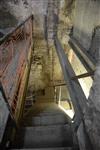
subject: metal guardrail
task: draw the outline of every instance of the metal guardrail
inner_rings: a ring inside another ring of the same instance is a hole
[[[69,43],[72,48],[77,55],[78,55],[79,59],[81,59],[81,61],[86,68],[89,72],[92,71],[94,71],[96,66],[96,62],[89,54],[82,46],[83,45],[79,45],[81,44],[75,39],[71,36],[70,37]]]
[[[85,150],[89,149],[87,150],[92,150],[91,145],[91,143],[88,135],[87,132],[85,125],[84,118],[88,105],[87,104],[87,100],[81,87],[78,81],[79,80],[72,80],[73,77],[76,77],[75,73],[71,66],[70,61],[69,63],[68,59],[65,54],[64,49],[63,49],[61,44],[58,38],[56,37],[55,36],[55,40],[54,42],[55,46],[59,59],[62,69],[64,76],[65,82],[69,91],[72,102],[74,107],[75,113],[75,119],[74,117],[75,124],[74,122],[75,126],[75,132],[79,131],[80,133],[79,129],[82,127],[80,125],[82,124],[84,129],[84,133],[86,145],[86,147],[89,147]]]
[[[15,28],[14,30],[9,33],[4,37],[0,40],[0,81],[3,87],[5,94],[6,98],[8,101],[8,103],[12,110],[14,112],[16,108],[18,95],[18,89],[20,85],[21,81],[25,68],[26,65],[28,60],[28,55],[30,51],[32,45],[32,41],[33,23],[33,17],[32,15],[29,17]]]
[[[15,114],[18,102],[19,102],[19,95],[23,95],[23,89],[25,85],[22,84],[22,81],[26,66],[28,66],[28,58],[31,51],[33,41],[32,37],[33,29],[33,17],[32,15],[29,17],[15,28],[14,30],[9,33],[0,40],[0,148],[1,148],[4,135],[7,125],[8,119],[11,118],[11,120],[13,123],[12,129],[14,126],[15,128],[17,127]]]
[[[81,89],[80,85],[76,83],[71,80],[72,77],[76,75],[75,74],[65,54],[61,44],[58,38],[56,36],[55,38],[55,42],[54,40],[55,45],[59,60],[61,65],[65,80],[65,82],[68,87],[70,95],[74,108],[76,115],[80,123],[80,119],[81,120],[83,115],[83,111],[82,111],[78,102],[76,101],[80,100],[80,98],[76,98],[76,95],[81,97],[79,94],[80,94],[79,92],[81,91],[77,90],[78,91],[78,95],[76,93],[76,87]],[[86,98],[84,94],[84,103],[86,102]],[[83,107],[84,106],[86,104],[82,104]],[[81,90],[82,94],[83,96],[83,93]],[[76,84],[76,86],[75,85],[73,84]]]

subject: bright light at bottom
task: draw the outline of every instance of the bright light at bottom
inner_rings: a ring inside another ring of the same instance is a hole
[[[69,109],[65,110],[60,104],[59,107],[72,119],[73,119],[74,115],[74,113],[72,109]]]

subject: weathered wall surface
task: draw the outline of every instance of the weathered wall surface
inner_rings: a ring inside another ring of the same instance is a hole
[[[94,35],[95,30],[94,32],[94,30],[99,24],[100,26],[100,1],[98,0],[76,0],[76,3],[74,15],[74,30],[73,35],[80,43],[88,52],[88,50],[92,51],[91,45],[91,41],[94,39],[92,39]]]
[[[37,26],[41,29],[43,29],[44,21],[44,16],[46,13],[47,6],[48,2],[48,0],[6,0],[8,1],[4,0],[1,0],[0,3],[0,12],[3,11],[2,15],[1,13],[3,19],[4,18],[6,21],[7,22],[3,24],[2,25],[1,27],[1,22],[0,24],[0,28],[3,27],[4,24],[4,27],[6,23],[7,28],[9,25],[12,26],[14,26],[16,23],[17,25],[16,21],[14,25],[12,23],[12,21],[10,20],[13,15],[13,18],[19,22],[17,23],[21,22],[21,21],[26,19],[24,18],[27,18],[30,14],[34,14],[35,24],[36,22],[36,28]],[[4,14],[6,13],[6,14],[10,14],[10,17],[7,15],[7,18]]]
[[[14,15],[10,13],[9,8],[8,10],[8,6],[6,2],[6,1],[1,0],[0,3],[0,29],[4,29],[14,27],[18,22],[18,21]]]
[[[88,133],[90,138],[93,145],[94,150],[99,150],[100,148],[100,141],[99,143],[100,135],[100,1],[98,0],[76,0],[75,12],[74,21],[74,26],[73,35],[75,39],[77,39],[80,44],[88,51],[90,51],[89,53],[93,56],[94,54],[94,57],[98,63],[97,64],[96,72],[95,73],[94,82],[90,92],[90,95],[87,101],[87,105],[88,105],[87,109],[85,113],[85,122]],[[98,60],[97,58],[98,55]]]
[[[88,99],[88,107],[85,117],[85,122],[87,129],[88,132],[93,145],[94,150],[99,150],[100,148],[100,141],[99,143],[100,135],[100,54],[99,56],[99,60],[96,70],[94,78],[94,82],[90,92],[90,95]]]

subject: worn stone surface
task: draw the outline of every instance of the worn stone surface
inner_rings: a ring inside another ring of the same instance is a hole
[[[1,0],[0,3],[0,29],[3,29],[1,30],[8,28],[10,28],[16,26],[18,22],[17,18],[9,11],[8,6],[6,2],[6,1]]]
[[[86,50],[89,50],[91,46],[91,41],[94,29],[94,28],[100,24],[100,1],[98,0],[94,1],[96,0],[83,0],[85,1],[80,0],[76,0],[75,8],[74,17],[74,30],[73,35],[82,45]]]
[[[13,21],[15,19],[15,20],[19,20],[17,21],[20,22],[26,18],[31,14],[34,14],[34,17],[36,25],[37,26],[41,29],[43,29],[44,21],[44,16],[46,13],[47,6],[48,2],[48,0],[44,1],[46,0],[37,0],[39,1],[31,0],[6,0],[8,1],[4,0],[1,0],[0,3],[0,10],[4,12],[2,13],[0,13],[0,16],[4,17],[5,21],[6,21],[6,26],[10,26],[8,25],[15,26],[12,23],[14,22],[16,25],[16,22]],[[14,18],[11,22],[11,20],[10,20],[12,16],[13,19]],[[2,22],[2,27],[3,25],[4,27],[5,23],[3,24]],[[10,16],[9,15],[10,13]]]
[[[99,54],[100,42],[100,26],[97,26],[94,30],[92,37],[91,45],[90,49],[90,53],[93,58],[94,58],[97,62],[99,58]]]
[[[68,42],[69,39],[68,36],[70,32],[71,27],[72,29],[73,23],[73,14],[75,6],[75,0],[71,0],[65,1],[67,0],[62,0],[60,5],[59,16],[59,27],[58,34],[64,44]]]
[[[86,126],[87,132],[89,136],[94,150],[99,150],[100,148],[100,141],[99,143],[100,135],[100,33],[99,29],[100,21],[100,2],[99,0],[93,1],[95,0],[83,0],[85,1],[80,0],[76,0],[74,22],[74,27],[73,34],[74,38],[78,40],[78,41],[90,54],[97,62],[96,73],[95,71],[94,81],[93,85],[90,91],[90,95],[87,101],[87,109],[84,113],[85,124]]]
[[[85,121],[87,129],[89,135],[94,148],[96,150],[100,149],[100,145],[99,141],[100,137],[100,60],[99,60],[96,70],[94,80],[94,82],[90,92],[90,95],[88,99],[88,107],[87,111],[85,115]]]
[[[43,102],[39,101],[41,102],[35,103],[35,104],[27,114],[24,118],[23,122],[21,125],[21,127],[17,133],[15,142],[14,147],[17,148],[51,148],[58,147],[59,150],[59,147],[74,147],[73,145],[72,130],[70,125],[70,121],[66,115],[58,106],[58,105],[53,102]],[[26,124],[26,126],[23,125]],[[30,124],[31,121],[31,126]],[[19,139],[20,137],[20,141]]]

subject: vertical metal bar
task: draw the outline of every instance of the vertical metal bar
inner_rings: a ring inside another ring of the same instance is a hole
[[[61,85],[59,88],[59,104],[60,106],[61,98],[61,91],[62,93],[61,89]]]

